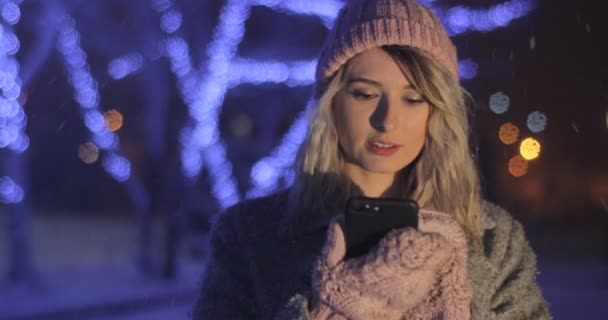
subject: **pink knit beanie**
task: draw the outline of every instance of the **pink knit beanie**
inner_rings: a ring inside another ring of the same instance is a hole
[[[316,69],[317,97],[321,94],[337,70],[351,58],[367,49],[388,45],[397,45],[414,47],[423,50],[445,67],[457,82],[459,78],[457,55],[456,49],[438,17],[428,8],[418,3],[414,0],[346,0],[345,6],[339,13],[333,27],[328,36],[321,52]]]

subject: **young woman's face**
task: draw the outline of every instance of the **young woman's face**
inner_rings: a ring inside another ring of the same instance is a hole
[[[409,165],[419,154],[424,144],[429,114],[429,105],[418,92],[414,90],[396,62],[389,54],[380,48],[373,48],[355,56],[350,62],[350,70],[344,88],[338,92],[333,101],[333,108],[339,143],[344,155],[346,170],[352,174],[353,170],[362,173],[394,174]]]

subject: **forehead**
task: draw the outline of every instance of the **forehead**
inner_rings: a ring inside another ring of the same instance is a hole
[[[398,64],[395,58],[379,47],[370,49],[358,54],[349,61],[349,77],[362,77],[385,84],[394,84],[400,86],[411,84],[410,83],[402,69],[407,67],[403,64]]]

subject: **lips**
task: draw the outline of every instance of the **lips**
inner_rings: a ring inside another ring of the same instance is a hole
[[[389,156],[394,154],[401,146],[401,145],[394,144],[386,141],[374,140],[370,141],[368,141],[367,146],[367,150],[372,153],[376,155],[385,156]]]

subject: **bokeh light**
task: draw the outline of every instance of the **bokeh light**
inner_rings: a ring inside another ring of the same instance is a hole
[[[105,111],[103,115],[107,127],[111,132],[115,132],[117,131],[122,127],[123,123],[123,118],[122,114],[118,111],[114,109],[110,109],[112,110]]]
[[[122,79],[131,74],[140,70],[143,66],[144,58],[141,54],[136,52],[132,52],[124,55],[112,60],[108,65],[108,73],[112,78],[117,80]]]
[[[163,31],[167,33],[171,33],[175,32],[181,27],[182,23],[182,16],[180,12],[176,10],[172,10],[165,12],[161,17],[161,27]]]
[[[18,5],[13,2],[5,2],[4,6],[2,7],[1,12],[2,17],[8,24],[13,25],[17,23],[20,19],[21,17],[21,13],[19,8]]]
[[[500,127],[499,132],[499,137],[502,142],[507,145],[510,145],[516,142],[519,137],[519,132],[520,132],[519,128],[515,125],[511,123],[505,123]]]
[[[510,160],[508,165],[508,169],[511,174],[515,177],[520,177],[526,174],[527,173],[528,165],[528,161],[520,155],[514,155]]]
[[[0,178],[0,202],[7,204],[14,204],[22,202],[24,198],[24,192],[22,188],[17,184],[9,177],[5,176],[5,177]]]
[[[522,142],[520,146],[520,152],[521,156],[525,158],[527,160],[531,160],[536,159],[539,155],[541,150],[541,146],[539,142],[536,140],[532,138],[527,138],[522,141]]]
[[[471,59],[465,59],[460,61],[459,62],[459,74],[461,78],[466,79],[471,79],[475,78],[478,72],[478,64],[474,61]]]
[[[502,92],[497,92],[490,97],[489,106],[492,111],[497,114],[502,114],[508,111],[508,110],[510,106],[510,97],[504,93]]]
[[[535,133],[541,132],[541,131],[545,130],[547,123],[547,116],[543,113],[539,111],[535,111],[535,112],[530,113],[527,119],[527,125],[530,130]]]
[[[88,164],[92,164],[96,162],[99,158],[99,149],[94,143],[88,142],[81,145],[80,146],[78,151],[78,155],[81,160],[85,163]]]

